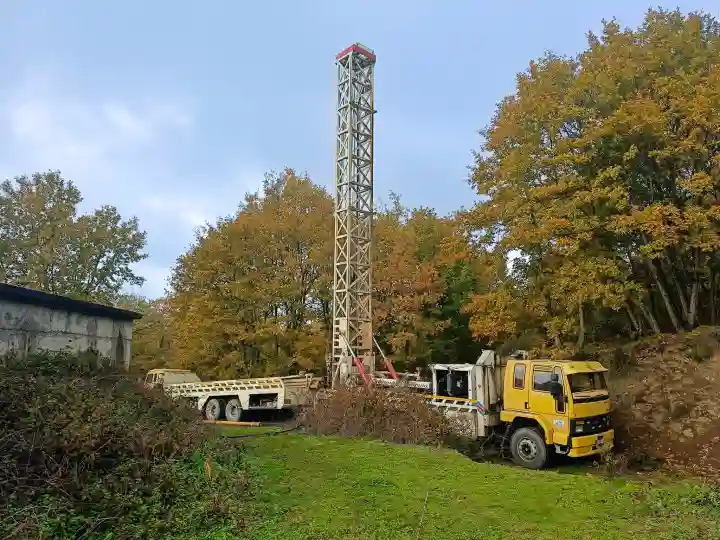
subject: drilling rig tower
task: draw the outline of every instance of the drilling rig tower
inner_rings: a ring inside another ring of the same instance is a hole
[[[374,51],[356,42],[336,56],[337,74],[337,113],[335,218],[332,354],[329,371],[333,387],[353,376],[360,376],[364,379],[375,371],[375,361],[373,345],[371,256],[373,220],[373,182],[374,92],[374,69],[376,58]]]

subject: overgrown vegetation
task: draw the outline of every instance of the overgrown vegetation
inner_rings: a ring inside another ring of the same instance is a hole
[[[197,533],[217,527],[220,523],[240,530],[248,514],[244,493],[248,482],[242,472],[242,457],[237,448],[214,439],[200,422],[196,411],[170,400],[160,393],[144,389],[122,375],[106,369],[97,369],[82,358],[60,355],[41,355],[22,361],[10,358],[0,368],[0,537],[10,539],[113,539],[169,538],[176,535]]]

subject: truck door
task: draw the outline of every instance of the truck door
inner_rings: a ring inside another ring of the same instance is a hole
[[[529,410],[528,395],[529,397],[528,365],[524,362],[510,362],[507,368],[511,373],[506,372],[503,395],[503,408],[508,411],[524,412]]]
[[[530,412],[539,417],[543,417],[552,428],[553,433],[552,438],[554,443],[565,445],[569,434],[568,407],[564,400],[567,393],[563,380],[562,370],[558,367],[535,365],[533,367],[532,380],[530,385],[529,398]],[[550,384],[553,379],[553,373],[557,376],[558,380],[563,386],[565,391],[563,397],[557,400],[550,394]]]

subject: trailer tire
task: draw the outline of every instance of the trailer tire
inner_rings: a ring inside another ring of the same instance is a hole
[[[242,414],[242,407],[240,402],[238,398],[234,398],[229,400],[225,408],[225,416],[226,420],[235,422],[240,421]]]
[[[537,428],[524,427],[517,430],[512,434],[510,447],[513,459],[516,464],[526,468],[535,469],[541,469],[547,466],[549,456],[548,449],[543,436]]]
[[[224,409],[222,401],[216,398],[210,398],[206,403],[204,407],[204,414],[206,419],[212,421],[216,421],[220,420],[223,414],[223,409]]]

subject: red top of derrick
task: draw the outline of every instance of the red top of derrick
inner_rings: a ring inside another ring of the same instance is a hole
[[[376,56],[374,52],[369,48],[358,43],[354,43],[354,44],[348,47],[336,55],[336,60],[339,60],[344,57],[353,52],[361,54],[369,59],[373,62],[377,61],[376,60]]]

